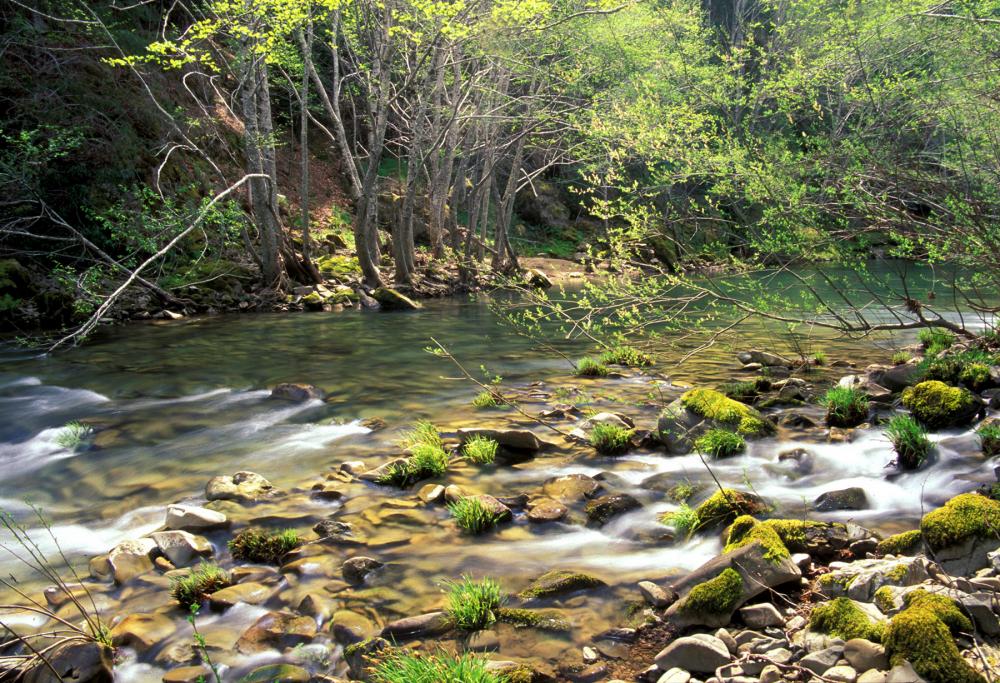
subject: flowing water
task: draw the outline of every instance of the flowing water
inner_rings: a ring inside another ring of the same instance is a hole
[[[554,635],[499,626],[493,645],[501,658],[526,657],[552,665],[579,661],[579,650],[596,632],[628,622],[636,580],[661,578],[696,567],[721,549],[716,536],[670,543],[656,517],[676,506],[662,493],[670,483],[707,481],[698,456],[671,457],[646,449],[617,458],[601,458],[585,447],[574,447],[510,410],[475,411],[470,403],[479,388],[459,379],[456,367],[424,350],[435,337],[475,373],[481,364],[504,376],[504,386],[527,388],[525,407],[532,413],[567,401],[598,410],[612,408],[633,416],[641,429],[655,426],[655,401],[677,396],[682,382],[709,386],[742,377],[733,349],[755,347],[789,353],[790,339],[782,326],[757,324],[679,366],[674,364],[697,340],[671,347],[665,338],[654,378],[629,371],[616,378],[589,380],[573,377],[568,362],[550,349],[540,348],[502,328],[483,300],[455,299],[428,303],[422,312],[234,316],[140,324],[107,332],[80,348],[45,358],[7,349],[0,363],[0,505],[32,527],[28,501],[43,510],[63,551],[77,558],[105,553],[120,540],[138,537],[162,525],[165,504],[175,501],[203,502],[204,485],[211,476],[252,469],[287,493],[277,500],[247,507],[229,503],[218,506],[239,523],[294,527],[308,537],[313,523],[330,516],[350,521],[388,567],[363,589],[350,589],[340,580],[339,565],[351,549],[306,550],[299,567],[282,582],[275,602],[294,607],[304,594],[320,594],[336,609],[351,609],[377,623],[443,607],[442,581],[465,574],[497,576],[510,591],[550,568],[592,571],[610,584],[608,589],[554,603],[575,626],[569,634]],[[892,451],[879,429],[859,430],[852,442],[829,443],[820,429],[808,434],[784,433],[751,443],[745,454],[717,463],[715,473],[728,484],[752,487],[786,515],[858,522],[887,532],[914,527],[922,510],[994,477],[969,430],[937,433],[937,462],[921,472],[888,477]],[[565,523],[531,525],[519,513],[512,524],[477,539],[458,533],[444,508],[415,503],[415,493],[333,480],[345,497],[332,503],[310,497],[309,488],[344,461],[362,461],[371,468],[399,455],[399,431],[417,419],[431,419],[446,435],[463,426],[523,426],[560,443],[560,448],[515,467],[456,465],[447,481],[492,496],[537,495],[544,481],[563,474],[599,475],[611,489],[633,493],[644,505],[598,529],[585,526],[579,505]],[[175,616],[179,626],[172,643],[191,640],[181,612],[170,608],[166,578],[157,575],[120,589],[99,589],[98,601],[112,613],[159,610]],[[266,610],[243,605],[203,618],[201,626],[222,661],[241,669],[277,656],[273,651],[247,659],[231,652],[237,636]],[[814,332],[805,344],[824,349],[829,361],[886,362],[893,347],[913,342],[914,335],[853,342]],[[827,514],[806,513],[803,507],[821,493],[850,486],[865,488],[871,509]],[[293,404],[269,399],[269,387],[281,382],[308,382],[328,392],[328,400]],[[122,672],[131,680],[158,680],[167,665],[159,653],[127,660]],[[77,420],[94,428],[83,448],[69,449],[58,444],[64,424]],[[810,451],[813,467],[799,472],[777,459],[778,454],[796,447]],[[851,370],[834,366],[806,378],[819,386]],[[590,350],[582,342],[562,342],[558,350],[574,358]],[[225,562],[228,531],[209,535]],[[359,423],[371,417],[383,417],[388,428],[373,432]],[[819,421],[823,411],[814,406],[801,409]],[[18,571],[17,563],[3,558],[3,571]]]

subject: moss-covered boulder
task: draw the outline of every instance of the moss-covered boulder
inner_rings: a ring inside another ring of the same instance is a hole
[[[694,526],[693,531],[703,531],[721,527],[731,523],[738,517],[745,515],[759,515],[771,510],[766,502],[757,495],[732,489],[722,489],[717,491],[695,508],[697,522]]]
[[[539,599],[607,585],[601,579],[584,573],[567,570],[552,570],[535,579],[527,588],[520,592],[518,596],[522,599]]]
[[[939,429],[969,425],[983,409],[982,403],[968,390],[956,387],[951,387],[940,381],[932,380],[920,383],[903,391],[902,398],[903,405],[911,411],[915,418],[930,429]]]
[[[381,287],[375,290],[372,295],[384,310],[416,310],[422,308],[420,304],[396,290],[391,288]]]
[[[905,598],[905,609],[894,617],[890,623],[883,640],[891,664],[895,666],[908,661],[917,673],[929,683],[984,683],[985,679],[964,660],[953,638],[953,634],[972,631],[972,625],[952,599],[918,590],[908,594]]]
[[[935,557],[950,574],[967,576],[988,565],[987,553],[996,547],[1000,538],[1000,502],[976,493],[969,493],[957,496],[948,501],[944,506],[925,515],[921,522],[920,530],[924,541]]]
[[[759,411],[718,391],[704,388],[691,389],[667,406],[659,417],[657,428],[659,439],[670,453],[683,454],[691,451],[695,440],[710,429],[727,429],[748,438],[764,436],[774,432],[774,427]]]
[[[880,542],[876,547],[876,555],[880,556],[891,555],[913,555],[921,551],[923,546],[923,541],[921,531],[917,529],[892,535]]]
[[[839,597],[816,606],[811,613],[809,623],[810,629],[846,640],[861,638],[877,643],[882,641],[885,625],[872,617],[862,604],[845,597]]]
[[[772,561],[777,561],[790,557],[789,551],[774,528],[763,523],[748,515],[744,515],[737,518],[729,528],[723,553],[729,553],[758,541],[764,549],[764,557]]]

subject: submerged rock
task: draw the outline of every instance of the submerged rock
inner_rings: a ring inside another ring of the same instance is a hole
[[[824,512],[842,510],[864,510],[870,506],[864,489],[856,487],[821,493],[814,502],[815,511]]]
[[[629,494],[612,494],[599,497],[588,502],[585,509],[589,526],[602,526],[614,517],[642,507],[641,503]]]
[[[315,619],[305,616],[298,616],[289,612],[269,612],[243,633],[236,645],[236,649],[243,654],[251,654],[270,649],[282,650],[301,644],[310,642],[315,636],[317,631]]]
[[[568,570],[551,570],[533,581],[528,587],[519,593],[519,598],[526,599],[544,598],[607,585],[604,581],[596,577],[580,572],[575,572]]]
[[[172,619],[166,615],[151,613],[135,613],[127,616],[112,628],[110,635],[114,646],[119,647],[131,647],[141,653],[151,649],[160,642],[174,634],[176,628]]]
[[[550,478],[543,483],[543,493],[550,498],[563,503],[571,503],[591,498],[600,494],[602,489],[601,484],[589,476],[582,474],[571,474]]]
[[[543,499],[533,502],[527,514],[529,522],[542,523],[562,520],[568,513],[568,508],[563,504],[551,499]]]
[[[737,360],[743,365],[758,364],[764,367],[789,367],[794,363],[790,360],[770,352],[759,350],[747,350],[736,354]]]
[[[360,556],[346,560],[342,565],[341,570],[344,580],[351,585],[360,585],[364,583],[368,575],[385,565],[383,563],[371,557]]]
[[[270,398],[275,399],[301,403],[311,400],[322,400],[324,397],[324,392],[316,386],[310,384],[294,383],[283,383],[275,386],[271,391]]]

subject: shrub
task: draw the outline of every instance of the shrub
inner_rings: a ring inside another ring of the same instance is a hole
[[[631,439],[635,430],[618,425],[612,424],[598,423],[593,425],[589,439],[591,444],[597,452],[606,455],[617,455],[626,452],[631,444]]]
[[[202,563],[183,576],[172,579],[170,587],[171,596],[180,605],[186,609],[199,605],[210,594],[232,585],[232,581],[227,573],[215,564],[211,563]]]
[[[300,546],[301,542],[296,531],[289,529],[271,533],[254,529],[244,529],[228,542],[228,547],[235,560],[269,564],[280,564],[282,558],[289,552]]]
[[[828,425],[836,427],[853,427],[863,422],[867,419],[869,407],[869,397],[856,388],[837,386],[828,390],[821,401],[827,410],[826,419]]]
[[[643,367],[652,365],[652,358],[647,354],[641,352],[630,346],[615,346],[604,351],[599,359],[602,364],[615,364],[630,367]]]
[[[992,457],[1000,455],[1000,423],[994,422],[981,426],[976,432],[980,440],[982,451],[986,457]]]
[[[481,435],[475,435],[468,440],[464,445],[462,451],[466,458],[471,462],[478,464],[493,464],[499,445],[497,441]]]
[[[90,432],[90,427],[77,421],[68,422],[56,435],[55,440],[56,444],[65,449],[69,450],[73,450],[80,446]]]
[[[675,532],[678,536],[690,537],[699,527],[699,520],[697,511],[686,503],[681,503],[680,507],[676,510],[667,512],[661,515],[659,519],[661,523],[674,528]]]
[[[487,628],[496,622],[498,611],[505,601],[499,582],[488,578],[476,581],[464,575],[459,582],[449,582],[448,615],[456,628],[466,631],[475,631]]]
[[[502,519],[503,513],[494,509],[477,497],[472,496],[462,498],[448,505],[448,508],[459,527],[473,534],[479,534],[491,529]]]
[[[486,409],[498,407],[504,404],[505,402],[496,392],[489,390],[484,390],[473,399],[473,406],[478,409]]]
[[[897,351],[892,355],[891,362],[895,365],[899,365],[906,364],[910,359],[910,353],[905,351]]]
[[[924,348],[926,356],[932,356],[951,347],[955,341],[955,337],[951,332],[938,328],[927,328],[922,330],[918,334],[918,339]]]
[[[927,431],[913,417],[906,415],[896,415],[890,420],[886,429],[886,434],[892,444],[897,456],[897,462],[902,468],[911,470],[919,468],[925,461],[931,449],[932,445],[927,435]]]
[[[503,683],[501,676],[488,670],[486,659],[480,655],[469,653],[454,655],[443,652],[426,656],[419,656],[413,653],[396,651],[381,659],[375,667],[371,675],[374,683],[440,683],[444,682],[465,683]]]
[[[586,357],[579,360],[576,366],[576,375],[586,377],[602,377],[607,376],[609,372],[607,367],[603,364],[591,358]]]
[[[744,437],[737,433],[721,429],[711,429],[694,441],[694,446],[698,451],[716,458],[723,458],[730,457],[744,450],[746,443]]]

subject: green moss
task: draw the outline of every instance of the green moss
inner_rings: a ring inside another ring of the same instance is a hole
[[[748,515],[744,515],[737,518],[730,527],[723,553],[727,553],[759,541],[764,549],[764,557],[773,562],[790,557],[790,553],[773,527],[764,524]]]
[[[811,528],[818,529],[830,526],[837,527],[843,524],[794,519],[770,519],[761,523],[774,530],[787,548],[793,552],[807,552],[809,539],[806,531]]]
[[[500,608],[497,614],[497,620],[519,628],[533,628],[541,630],[564,632],[572,630],[571,624],[556,613],[519,608]]]
[[[975,493],[970,493],[957,496],[948,501],[944,506],[925,515],[921,522],[921,530],[924,541],[932,551],[938,551],[944,548],[957,545],[971,538],[1000,538],[1000,503],[989,498]]]
[[[360,266],[357,257],[336,255],[331,255],[318,257],[314,263],[323,276],[343,281],[347,281],[357,279],[361,274]]]
[[[707,454],[717,459],[734,456],[745,449],[746,442],[741,434],[722,429],[711,429],[694,441],[695,449],[702,453]]]
[[[737,607],[743,591],[742,586],[742,579],[739,573],[731,568],[727,568],[716,577],[693,587],[678,608],[680,612],[719,615],[728,615]]]
[[[920,530],[910,530],[889,537],[880,542],[876,547],[876,554],[882,556],[890,554],[895,555],[906,555],[911,553],[918,549],[922,539],[922,535]]]
[[[972,625],[953,601],[943,596],[930,594],[919,590],[908,594],[904,600],[905,608],[893,618],[888,627],[884,642],[890,663],[895,666],[907,660],[919,675],[930,683],[982,683],[986,680],[974,670],[962,657],[953,639],[952,632],[971,631]]]
[[[728,397],[737,401],[747,402],[757,397],[763,392],[770,390],[771,386],[771,382],[767,378],[759,377],[752,380],[742,381],[723,384],[718,387],[719,391]]]
[[[170,591],[173,598],[177,603],[186,609],[199,605],[212,593],[232,585],[231,577],[218,566],[212,563],[203,563],[182,576],[171,580]]]
[[[972,393],[965,389],[949,386],[939,381],[934,380],[922,382],[903,391],[902,398],[903,405],[910,410],[917,419],[930,429],[937,429],[968,424],[976,414],[980,406],[978,401]]]
[[[280,564],[282,557],[302,544],[295,530],[288,529],[278,532],[270,533],[254,529],[245,529],[228,542],[228,547],[235,560],[261,563],[266,564]]]
[[[689,390],[681,396],[681,403],[685,408],[706,419],[733,426],[740,435],[747,436],[762,436],[772,432],[773,428],[763,417],[759,412],[747,405],[734,400],[718,391],[703,388]]]
[[[873,602],[876,606],[883,614],[887,614],[893,610],[895,606],[892,589],[888,586],[881,586],[875,593],[873,597]]]
[[[606,585],[604,581],[592,576],[583,573],[566,570],[552,570],[533,581],[531,585],[519,594],[520,599],[542,598],[589,588]]]
[[[905,564],[897,564],[884,573],[885,578],[897,584],[905,580],[906,577],[909,572],[909,567]]]
[[[859,607],[851,600],[845,597],[838,597],[829,602],[817,606],[810,615],[810,627],[814,630],[847,640],[855,638],[862,638],[875,642],[881,642],[884,631],[884,626],[874,621]]]
[[[760,514],[768,510],[767,506],[755,496],[732,489],[723,489],[715,493],[694,510],[697,517],[697,526],[695,530],[702,530],[729,524],[739,516]]]

